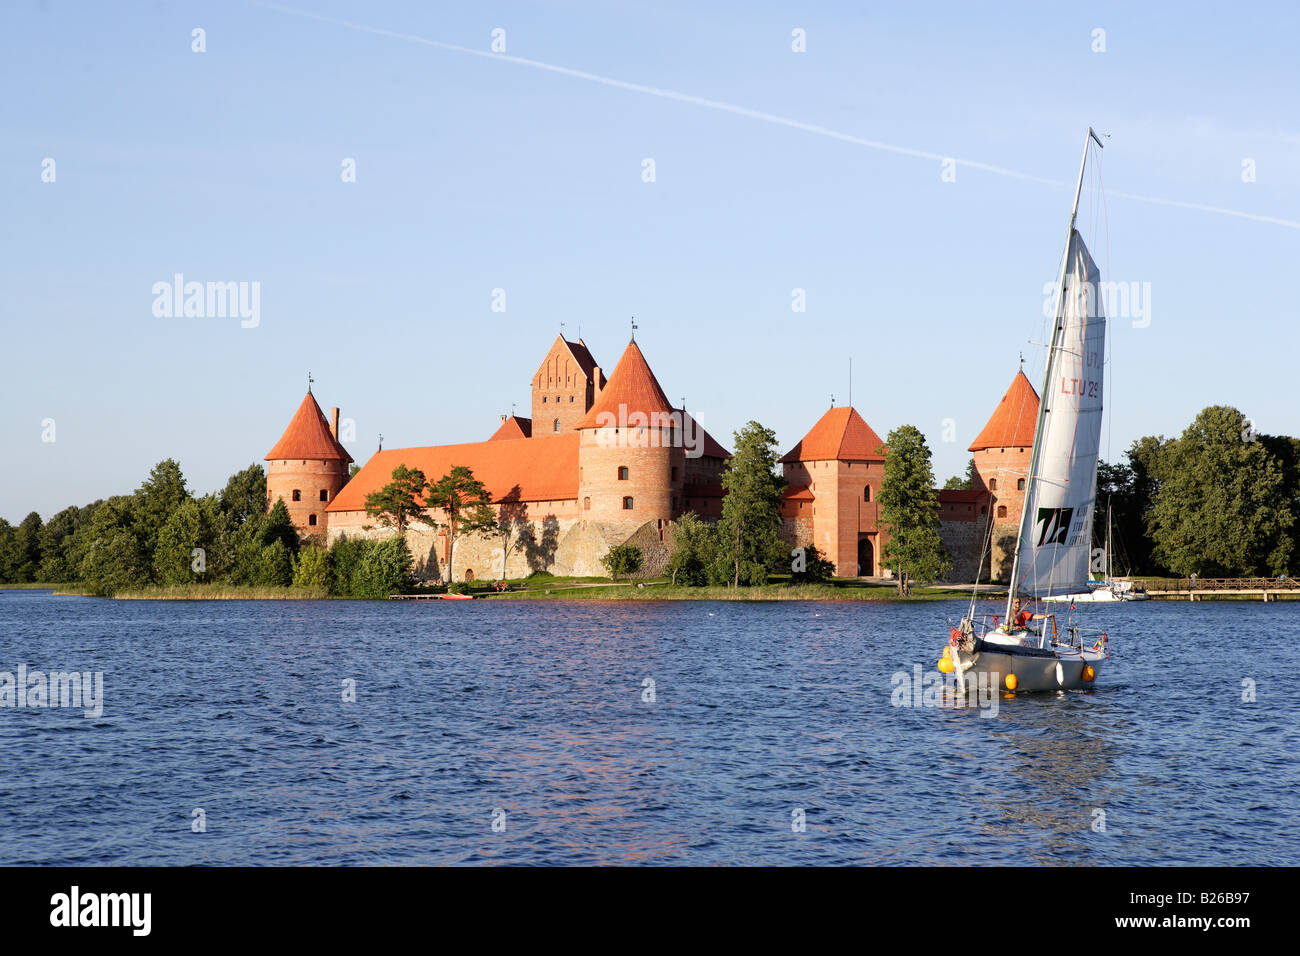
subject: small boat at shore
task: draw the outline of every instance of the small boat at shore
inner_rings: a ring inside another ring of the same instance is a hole
[[[1143,589],[1135,585],[1131,580],[1115,578],[1113,574],[1113,541],[1109,501],[1107,511],[1107,533],[1104,545],[1105,577],[1100,580],[1088,580],[1087,590],[1070,594],[1045,596],[1042,600],[1051,603],[1109,603],[1150,600],[1150,595]]]
[[[1073,604],[1060,624],[1055,614],[1034,613],[1021,607],[1021,594],[1038,599],[1087,593],[1103,405],[1105,319],[1098,294],[1100,272],[1075,225],[1090,145],[1104,146],[1089,127],[1069,224],[1050,341],[1004,618],[976,617],[974,594],[968,614],[952,629],[938,666],[941,672],[955,674],[960,693],[967,694],[967,681],[1005,691],[1054,691],[1092,685],[1110,654],[1107,633],[1089,634],[1073,620]]]

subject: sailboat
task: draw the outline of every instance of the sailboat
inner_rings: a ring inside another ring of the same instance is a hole
[[[1111,515],[1108,501],[1107,512],[1107,531],[1104,550],[1106,565],[1103,578],[1098,580],[1088,579],[1087,590],[1075,593],[1043,596],[1042,601],[1054,603],[1107,603],[1150,600],[1150,595],[1131,580],[1115,578],[1113,570],[1113,548]]]
[[[1088,634],[1069,617],[1059,625],[1055,614],[1031,614],[1020,609],[1021,596],[1040,599],[1085,591],[1089,572],[1103,403],[1105,320],[1098,294],[1100,273],[1075,225],[1091,141],[1104,146],[1090,127],[1084,145],[1057,291],[1053,328],[1049,346],[1004,619],[976,617],[974,594],[969,612],[952,628],[938,668],[955,675],[962,694],[972,677],[1008,691],[1044,691],[1076,688],[1093,684],[1109,655],[1108,634]]]

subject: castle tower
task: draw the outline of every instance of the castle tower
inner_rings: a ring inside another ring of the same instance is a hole
[[[682,495],[685,473],[681,412],[674,410],[636,343],[632,339],[592,407],[579,422],[579,513],[583,519],[611,523],[631,528],[653,520],[662,531],[671,519],[684,510]]]
[[[605,377],[581,338],[576,342],[567,341],[562,335],[557,337],[532,380],[532,414],[530,435],[542,436],[574,430],[592,407],[605,384]]]
[[[1039,406],[1039,397],[1023,371],[1019,371],[989,420],[969,448],[975,463],[975,490],[989,494],[988,508],[994,522],[992,571],[996,578],[1009,573],[1010,557],[1020,525],[1035,427]]]
[[[267,512],[278,499],[283,499],[296,529],[300,535],[324,535],[326,531],[326,508],[348,479],[348,466],[354,460],[338,440],[339,408],[332,408],[332,420],[328,423],[309,389],[281,438],[265,457],[267,464]]]
[[[814,544],[824,558],[834,563],[836,576],[876,576],[882,567],[881,550],[887,538],[879,524],[878,502],[886,451],[880,438],[853,407],[832,407],[780,461],[788,486],[782,500],[783,524],[794,545]]]

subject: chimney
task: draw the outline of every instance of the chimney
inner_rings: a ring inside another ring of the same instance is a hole
[[[599,400],[602,389],[603,379],[603,374],[600,366],[595,366],[592,373],[594,385],[593,398],[593,404]]]
[[[500,421],[503,425],[506,421],[508,416],[504,414],[500,414]]]
[[[340,409],[337,407],[333,407],[331,413],[331,420],[330,431],[333,438],[337,441],[339,435]]]

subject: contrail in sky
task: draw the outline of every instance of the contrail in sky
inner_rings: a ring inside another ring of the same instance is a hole
[[[508,62],[632,92],[658,97],[790,128],[871,149],[937,162],[951,161],[956,165],[1014,179],[1061,187],[1068,186],[1065,182],[986,163],[947,156],[943,154],[871,140],[818,125],[721,101],[618,79],[532,59],[444,42],[416,35],[374,27],[259,0],[249,0],[257,6],[358,31],[414,43],[448,51]],[[1110,196],[1148,203],[1188,209],[1300,229],[1300,222],[1197,203],[1109,191]]]

